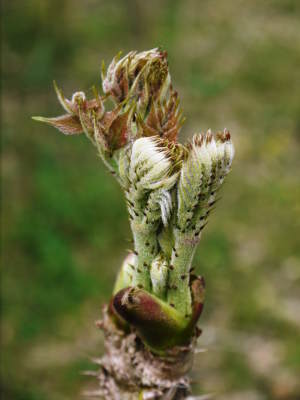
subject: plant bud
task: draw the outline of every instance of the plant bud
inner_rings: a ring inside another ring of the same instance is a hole
[[[208,214],[216,199],[216,193],[230,169],[234,154],[233,146],[230,140],[230,135],[228,131],[217,135],[215,139],[209,130],[206,135],[199,134],[194,136],[192,142],[189,146],[189,154],[182,166],[178,188],[178,225],[182,231],[190,231],[194,230],[198,235],[206,221]]]
[[[169,87],[170,83],[170,79],[166,57],[166,53],[155,48],[151,50],[139,53],[135,52],[131,52],[124,57],[120,59],[120,53],[115,57],[109,66],[105,76],[104,65],[102,69],[102,84],[104,93],[111,95],[114,100],[118,103],[123,102],[128,97],[137,99],[137,107],[139,111],[144,113],[148,106],[154,99],[158,98],[162,99]]]
[[[142,138],[136,140],[133,145],[132,150],[129,177],[131,181],[136,184],[136,186],[140,191],[157,189],[165,186],[169,187],[176,179],[176,175],[175,177],[171,175],[172,169],[172,163],[169,154],[168,148],[164,147],[162,142],[158,139],[154,137]]]
[[[166,260],[161,256],[163,255],[158,255],[153,261],[151,267],[150,274],[152,285],[153,293],[157,296],[161,298],[163,298],[165,294],[167,285],[168,271],[168,264]]]
[[[132,287],[128,287],[118,292],[113,298],[113,308],[118,315],[136,329],[140,336],[147,345],[157,351],[164,350],[178,344],[188,343],[190,339],[189,335],[184,334],[187,326],[187,321],[175,310],[167,304],[159,299],[155,296],[141,289]]]
[[[124,190],[133,237],[134,251],[129,254],[124,261],[117,279],[112,300],[109,308],[122,326],[134,328],[146,344],[158,352],[174,345],[187,344],[195,332],[195,326],[202,311],[204,300],[204,279],[191,274],[192,260],[203,229],[217,199],[216,195],[231,167],[234,155],[234,149],[227,129],[214,136],[210,130],[205,134],[195,134],[191,142],[185,146],[177,142],[177,137],[184,121],[177,92],[173,89],[169,72],[166,52],[155,48],[141,53],[133,51],[121,58],[120,52],[111,62],[106,72],[102,69],[102,83],[104,95],[100,96],[94,88],[94,97],[89,100],[84,92],[76,91],[70,99],[66,99],[54,81],[56,94],[65,114],[55,118],[34,117],[34,119],[50,124],[66,135],[85,134],[97,148],[102,161],[116,177]],[[105,108],[107,99],[112,100],[113,108]]]
[[[183,124],[184,120],[179,105],[179,100],[177,92],[175,92],[172,88],[169,98],[163,101],[152,101],[149,112],[144,118],[141,114],[137,114],[137,122],[138,132],[141,132],[140,135],[145,136],[153,136],[158,135],[159,137],[168,139],[170,141],[176,141],[179,132]]]

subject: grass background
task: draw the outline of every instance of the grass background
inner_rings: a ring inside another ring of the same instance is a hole
[[[2,395],[7,400],[82,399],[81,390],[97,383],[79,375],[83,369],[92,368],[90,358],[100,356],[103,350],[102,334],[94,327],[94,320],[100,318],[100,307],[110,296],[115,275],[130,243],[130,230],[123,198],[117,185],[101,164],[94,149],[83,137],[69,138],[48,127],[32,122],[31,115],[58,116],[61,112],[52,87],[54,77],[69,97],[76,89],[91,93],[91,84],[100,83],[100,63],[103,58],[107,64],[118,51],[143,50],[159,45],[168,51],[173,82],[179,92],[187,120],[181,135],[182,140],[201,130],[229,128],[237,150],[235,162],[222,192],[222,199],[205,230],[194,264],[207,281],[207,299],[205,311],[200,324],[204,331],[198,345],[209,350],[197,356],[193,376],[196,394],[215,392],[219,400],[300,400],[300,298],[299,294],[300,274],[299,242],[300,214],[300,154],[300,2],[296,0],[150,0],[84,0],[10,0],[3,3],[2,68],[2,344]]]

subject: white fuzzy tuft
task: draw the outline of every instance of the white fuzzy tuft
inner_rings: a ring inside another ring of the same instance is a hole
[[[141,189],[154,189],[163,186],[165,180],[168,176],[172,166],[166,150],[159,146],[159,144],[156,138],[148,137],[143,137],[135,141],[132,148],[131,160],[129,172],[129,176],[131,181],[136,183]]]
[[[234,149],[230,139],[229,131],[225,131],[215,139],[209,129],[206,135],[199,134],[194,136],[191,146],[189,156],[182,166],[177,194],[178,198],[178,223],[181,229],[195,229],[200,223],[203,225],[205,221],[203,217],[213,204],[215,200],[215,193],[219,188],[230,169],[234,154]]]
[[[170,193],[166,190],[162,190],[160,198],[159,203],[161,211],[161,215],[164,226],[166,226],[168,225],[168,221],[170,217],[172,209],[172,201]]]

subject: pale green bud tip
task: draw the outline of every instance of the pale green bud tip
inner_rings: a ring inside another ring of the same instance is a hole
[[[214,137],[210,130],[205,134],[200,134],[194,135],[192,141],[188,146],[189,151],[188,156],[182,166],[178,188],[178,224],[182,232],[191,232],[198,238],[205,225],[209,213],[216,201],[216,194],[226,176],[230,170],[234,154],[234,148],[230,138],[230,133],[226,130]]]

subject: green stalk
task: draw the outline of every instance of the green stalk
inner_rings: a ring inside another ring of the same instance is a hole
[[[176,310],[186,317],[191,316],[191,296],[189,283],[190,281],[190,271],[192,261],[196,248],[195,238],[190,231],[186,234],[182,234],[179,230],[175,229],[174,232],[175,244],[172,250],[170,270],[169,273],[169,279],[168,300],[169,304],[176,308]]]
[[[150,272],[151,264],[158,252],[158,243],[155,231],[153,231],[153,228],[146,225],[140,220],[134,219],[131,223],[131,228],[133,233],[134,243],[134,247],[138,260],[136,268],[133,272],[132,277],[132,286],[139,287],[151,292],[151,287]]]

